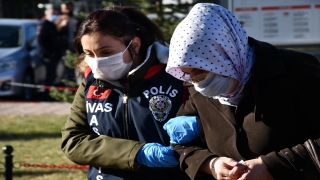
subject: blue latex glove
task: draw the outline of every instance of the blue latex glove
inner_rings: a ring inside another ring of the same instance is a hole
[[[144,165],[148,167],[174,167],[178,165],[179,164],[178,160],[174,157],[174,152],[171,147],[172,146],[164,146],[160,144],[156,143],[147,143],[140,149],[137,155],[137,160],[139,163]]]
[[[170,143],[175,144],[181,144],[186,143],[191,141],[197,137],[200,137],[200,129],[196,119],[198,118],[195,116],[177,116],[179,117],[172,118],[167,122],[165,123],[163,127],[167,132],[170,138]]]

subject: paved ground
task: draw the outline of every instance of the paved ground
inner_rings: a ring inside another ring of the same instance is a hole
[[[58,102],[23,102],[16,101],[18,102],[12,101],[13,102],[7,101],[0,101],[0,116],[3,115],[35,115],[48,114],[59,115],[68,114],[70,110],[71,106],[71,104],[70,103]]]

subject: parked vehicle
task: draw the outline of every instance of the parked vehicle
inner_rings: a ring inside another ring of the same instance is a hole
[[[34,94],[36,88],[24,87],[20,85],[25,84],[34,84],[35,76],[36,74],[35,69],[32,64],[35,57],[35,51],[37,44],[36,38],[37,32],[37,25],[41,22],[37,20],[7,19],[0,19],[0,86],[0,96],[21,96],[23,99],[30,100]]]

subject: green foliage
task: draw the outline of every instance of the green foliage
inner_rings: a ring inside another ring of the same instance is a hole
[[[112,2],[102,1],[101,3],[103,7],[110,6],[114,6],[116,5]]]
[[[49,95],[54,99],[61,102],[67,102],[72,103],[73,100],[75,95],[75,91],[71,91],[67,89],[65,89],[61,90],[54,87],[51,87],[49,91]],[[78,57],[78,55],[77,54],[70,51],[70,50],[66,50],[66,55],[62,57],[63,61],[64,61],[65,65],[73,69],[75,69]],[[62,79],[62,83],[67,87],[77,87],[78,85],[75,81],[65,80],[67,79]]]
[[[78,55],[77,54],[70,51],[71,50],[66,50],[66,55],[61,58],[64,60],[65,65],[69,67],[74,69],[76,66],[77,61],[78,57]]]
[[[90,13],[84,12],[80,12],[75,16],[78,18],[82,20],[84,20],[89,14]]]
[[[51,87],[50,90],[49,95],[56,100],[62,102],[67,102],[72,103],[75,96],[75,92],[74,91],[66,90],[68,89],[62,90],[58,90],[57,88],[53,87]]]
[[[173,32],[176,26],[181,22],[182,18],[174,17],[174,16],[169,18],[165,21],[164,22],[162,27],[160,27],[164,35],[165,41],[169,43],[170,43],[170,40]]]
[[[183,15],[186,15],[189,10],[190,5],[189,4],[185,4],[177,6],[178,5],[173,5],[167,4],[169,5],[163,5],[161,0],[155,0],[155,1],[147,3],[146,2],[139,4],[141,7],[141,11],[145,13],[146,14],[153,14],[157,16],[152,20],[159,26],[163,33],[165,40],[165,41],[169,43],[173,32],[175,28],[178,24],[184,17]]]

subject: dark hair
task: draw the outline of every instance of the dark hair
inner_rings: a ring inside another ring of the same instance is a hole
[[[79,28],[78,33],[74,41],[74,49],[78,54],[82,54],[83,52],[81,41],[82,36],[99,32],[108,35],[110,35],[128,45],[131,39],[136,36],[140,38],[141,42],[141,46],[139,51],[139,55],[144,59],[148,48],[153,42],[158,41],[164,45],[164,38],[162,33],[159,27],[154,23],[144,14],[141,11],[134,7],[128,6],[124,6],[122,7],[107,7],[103,9],[94,11],[86,18]],[[79,57],[78,65],[84,60]]]

